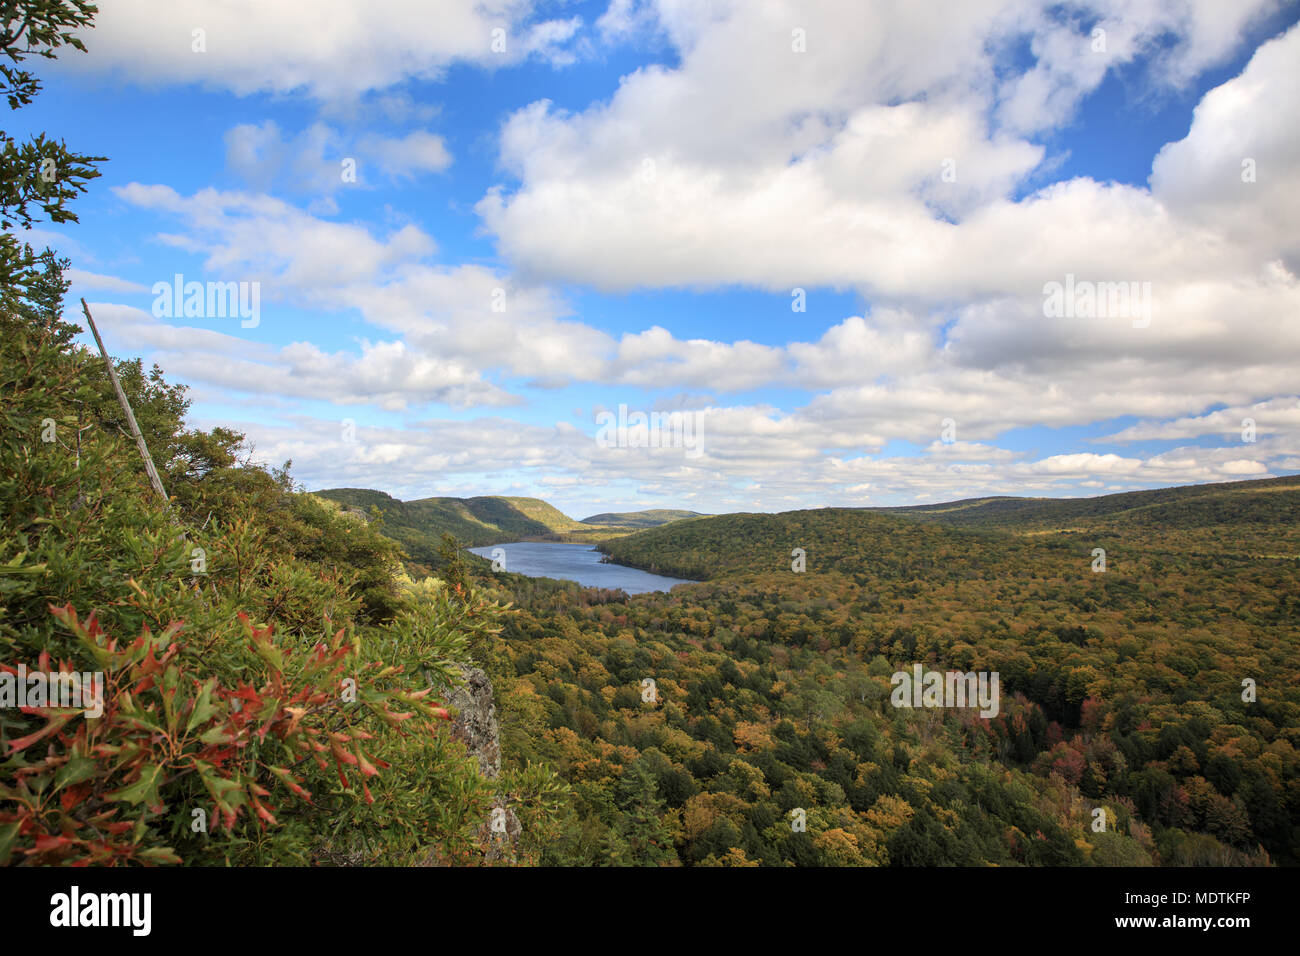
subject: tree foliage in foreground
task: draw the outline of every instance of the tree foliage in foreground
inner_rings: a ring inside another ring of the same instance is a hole
[[[400,548],[363,521],[294,488],[288,470],[255,465],[242,435],[230,429],[197,430],[185,426],[186,390],[132,360],[115,365],[171,499],[165,504],[154,495],[99,356],[74,343],[80,329],[62,318],[66,262],[49,250],[38,254],[6,233],[0,246],[0,688],[21,672],[86,673],[103,677],[102,706],[58,707],[62,701],[4,700],[0,710],[0,864],[246,864],[466,862],[515,858],[495,845],[486,825],[492,803],[505,801],[542,836],[564,792],[544,766],[529,765],[494,783],[480,776],[478,763],[450,733],[435,690],[458,682],[458,666],[492,634],[503,611],[470,588],[405,576]],[[41,137],[23,145],[0,133],[0,220],[26,227],[40,214],[56,222],[76,221],[66,204],[94,176],[93,161]],[[51,57],[62,45],[83,48],[74,31],[88,24],[96,8],[79,0],[0,3],[0,72],[11,109],[30,102],[40,85],[20,64],[29,56]],[[516,854],[526,860],[535,847],[524,840]]]

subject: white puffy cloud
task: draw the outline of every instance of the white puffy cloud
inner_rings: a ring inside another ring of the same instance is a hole
[[[292,458],[297,476],[310,487],[373,486],[375,474],[383,473],[383,489],[401,498],[500,493],[538,495],[579,517],[622,503],[652,500],[706,510],[781,510],[804,507],[884,505],[1004,494],[1065,495],[1138,487],[1154,487],[1265,476],[1287,470],[1282,461],[1272,468],[1233,449],[1181,448],[1146,458],[1108,454],[1063,454],[1044,457],[989,455],[977,447],[965,458],[877,456],[842,458],[821,454],[815,445],[822,435],[798,419],[764,408],[706,409],[700,433],[702,455],[692,458],[683,448],[601,447],[590,433],[561,422],[549,427],[487,416],[468,421],[422,420],[382,426],[358,423],[354,443],[340,434],[339,420],[289,415],[281,425],[262,421],[233,423],[249,434],[263,460],[276,463]]]
[[[341,405],[369,404],[391,411],[437,403],[457,408],[518,405],[522,401],[484,378],[462,362],[420,353],[401,341],[360,342],[356,352],[326,352],[310,342],[299,341],[278,347],[257,343],[222,332],[161,322],[148,312],[112,303],[95,303],[91,309],[111,351],[145,355],[165,368],[172,379],[252,395],[329,401]]]
[[[1241,405],[1220,409],[1203,415],[1182,417],[1169,421],[1144,421],[1105,437],[1109,441],[1121,442],[1153,440],[1181,440],[1205,437],[1237,438],[1250,431],[1258,438],[1266,438],[1277,435],[1285,436],[1293,440],[1300,439],[1300,396],[1289,396],[1246,405]]]
[[[347,100],[412,79],[439,79],[453,63],[471,63],[486,68],[515,64],[534,54],[555,63],[567,61],[564,45],[578,29],[577,20],[539,20],[531,0],[377,0],[361,4],[348,0],[170,0],[114,0],[101,4],[92,29],[84,33],[88,54],[61,58],[61,69],[115,73],[141,84],[199,84],[240,94],[305,92],[320,99]]]
[[[440,470],[443,493],[480,493],[492,487],[567,495],[583,511],[593,488],[621,488],[664,499],[757,509],[1173,484],[1277,473],[1295,467],[1294,373],[1300,342],[1296,244],[1300,158],[1295,136],[1300,27],[1260,47],[1244,71],[1203,98],[1188,135],[1155,158],[1149,188],[1077,178],[1022,192],[1061,157],[1043,144],[1112,70],[1140,63],[1144,82],[1178,88],[1232,54],[1268,4],[1100,0],[1068,6],[1016,0],[970,0],[937,17],[922,5],[613,0],[594,28],[606,44],[657,34],[681,54],[677,67],[647,65],[625,77],[610,99],[571,113],[542,100],[515,110],[501,128],[500,161],[512,181],[491,189],[476,207],[504,260],[493,266],[436,262],[437,241],[414,222],[378,230],[254,193],[128,185],[117,196],[180,223],[160,241],[201,258],[213,278],[262,280],[269,301],[359,318],[383,334],[347,353],[305,344],[237,350],[233,338],[121,318],[123,336],[161,351],[187,377],[222,388],[393,408],[439,402],[460,407],[507,405],[529,389],[601,384],[596,402],[678,407],[700,417],[702,452],[598,446],[589,423],[539,427],[490,418],[377,429],[358,449],[335,449],[336,421],[249,428],[317,485],[382,482],[388,491],[432,494],[427,475]],[[612,332],[574,311],[562,290],[570,282],[606,290],[753,286],[786,298],[793,287],[856,289],[866,300],[860,314],[795,325],[785,344],[678,337],[661,326]],[[255,183],[296,167],[328,195],[345,147],[391,178],[448,168],[445,142],[423,130],[381,140],[317,124],[289,139],[267,123],[230,131],[229,163]],[[413,38],[380,42],[392,63],[365,62],[358,79],[330,80],[295,40],[279,64],[254,69],[249,88],[348,95],[436,72],[457,59],[488,63],[477,43],[446,38],[406,60]],[[998,447],[1007,430],[1080,426],[1137,417],[1108,442],[1226,440],[1222,448],[1037,451]],[[1047,315],[1045,284],[1133,282],[1150,291],[1150,324],[1126,314]],[[577,24],[556,20],[511,47],[511,58],[536,49],[563,66]],[[774,387],[813,391],[798,407],[725,404],[717,395]],[[921,446],[921,456],[882,456],[893,439]],[[1254,445],[1237,438],[1245,416],[1259,421]],[[1241,182],[1241,159],[1256,159],[1256,182]],[[487,21],[480,6],[461,35],[468,38]],[[956,442],[937,440],[947,418],[956,422]],[[1007,65],[1022,43],[1033,54],[1027,63]],[[1092,28],[1105,29],[1105,49],[1094,49]],[[315,36],[325,49],[354,40]]]
[[[782,349],[746,341],[723,343],[700,339],[678,340],[662,327],[653,327],[645,332],[624,335],[617,345],[617,355],[603,377],[622,384],[650,386],[670,383],[675,386],[712,388],[724,391],[741,390],[768,384],[781,374],[783,362]]]
[[[817,343],[793,342],[788,345],[788,352],[796,364],[792,377],[800,384],[812,388],[832,387],[874,381],[883,376],[897,377],[920,369],[936,357],[932,337],[926,330],[913,327],[914,319],[904,313],[882,310],[868,318],[852,316],[827,330]]]
[[[1162,419],[1218,403],[1240,406],[1293,385],[1292,364],[1277,357],[1298,346],[1296,325],[1285,320],[1299,302],[1294,279],[1283,271],[1174,286],[1173,308],[1155,311],[1150,327],[1134,328],[1131,318],[1050,319],[1043,315],[1041,284],[1036,278],[1031,300],[1002,298],[958,310],[943,329],[923,313],[885,308],[835,324],[816,341],[771,345],[676,338],[661,327],[615,337],[573,317],[563,298],[545,286],[516,285],[510,276],[481,266],[442,266],[425,261],[434,241],[412,225],[381,239],[361,226],[326,222],[273,199],[207,191],[185,198],[166,188],[133,185],[118,192],[128,202],[184,217],[190,231],[171,241],[222,266],[217,278],[263,275],[274,298],[309,308],[358,314],[369,324],[401,338],[382,347],[369,347],[362,358],[319,355],[304,347],[278,356],[295,374],[285,393],[394,406],[406,382],[413,400],[491,406],[515,400],[490,379],[495,372],[548,388],[583,381],[633,389],[703,388],[715,393],[786,384],[823,391],[796,409],[706,407],[708,428],[716,449],[716,477],[788,463],[811,466],[835,451],[878,453],[891,438],[932,446],[929,457],[970,482],[979,469],[1025,457],[994,452],[988,444],[1008,429],[1040,425],[1071,426],[1128,415]],[[1055,472],[1051,463],[1021,477],[1035,483],[1091,480],[1114,462],[1103,456],[1082,455]],[[237,362],[218,374],[234,388],[277,380]],[[958,443],[933,446],[946,417],[956,422]],[[178,359],[200,381],[218,381],[202,361]],[[381,369],[396,385],[382,388],[368,369]],[[329,391],[333,367],[348,385]],[[1268,443],[1258,450],[1273,457],[1287,450]]]
[[[1153,195],[1181,217],[1214,230],[1233,245],[1259,257],[1282,257],[1292,273],[1300,272],[1300,165],[1295,132],[1300,122],[1300,29],[1297,25],[1281,37],[1261,45],[1241,74],[1208,92],[1195,109],[1192,126],[1185,138],[1165,146],[1154,160],[1150,182]]]
[[[374,134],[363,137],[358,145],[361,155],[373,157],[383,172],[395,177],[409,177],[419,173],[444,171],[451,165],[451,157],[442,138],[425,131],[416,131],[401,137],[384,137]]]
[[[1225,475],[1259,477],[1268,473],[1268,468],[1261,462],[1251,459],[1236,459],[1221,463],[1218,469]]]
[[[64,274],[65,278],[71,282],[74,287],[81,289],[105,291],[117,293],[138,293],[148,291],[147,287],[137,283],[117,277],[91,272],[85,270],[69,267]]]
[[[444,266],[428,261],[437,248],[434,239],[411,223],[378,238],[364,225],[334,222],[314,216],[284,201],[265,196],[207,189],[185,198],[168,187],[131,184],[114,190],[124,202],[178,218],[187,230],[181,234],[162,234],[163,241],[188,253],[202,256],[207,275],[191,279],[261,282],[262,299],[333,313],[356,312],[369,324],[400,336],[417,352],[446,357],[481,372],[500,370],[549,387],[605,370],[616,346],[611,336],[584,324],[563,319],[568,307],[547,288],[519,285],[507,276],[480,265]],[[172,281],[171,270],[158,280]]]
[[[1174,230],[1155,227],[1161,209],[1140,191],[1067,185],[1025,202],[1009,202],[1010,191],[1044,161],[1044,149],[1023,137],[1023,130],[1058,124],[1113,69],[1144,55],[1156,76],[1172,82],[1223,60],[1270,2],[1244,3],[1229,17],[1204,4],[1094,2],[1071,7],[1012,0],[963,3],[936,19],[923,6],[720,2],[692,4],[663,1],[656,8],[661,26],[681,53],[679,68],[645,67],[624,78],[611,100],[571,114],[540,100],[514,113],[502,128],[501,159],[520,184],[491,190],[478,208],[505,256],[529,275],[583,282],[607,289],[740,283],[771,289],[801,285],[857,286],[874,296],[942,298],[1009,288],[1043,251],[1071,261],[1132,263],[1134,252],[1159,261]],[[1005,69],[1011,48],[1028,36],[1036,58],[1028,70]],[[1147,226],[1114,249],[1103,240],[1128,234],[1106,224],[1114,213]],[[1107,25],[1107,51],[1093,53],[1089,21]],[[797,52],[792,32],[803,31],[806,52]],[[1023,243],[1029,232],[1056,248]],[[621,24],[629,14],[622,6],[611,16]],[[1183,245],[1208,242],[1193,235]]]
[[[186,251],[206,254],[205,267],[219,279],[260,280],[274,288],[293,288],[310,299],[353,281],[369,280],[389,268],[432,253],[437,249],[433,239],[410,223],[378,240],[362,225],[324,221],[272,196],[205,188],[186,198],[167,186],[132,183],[112,190],[119,198],[136,207],[155,210],[181,218],[187,230],[184,234],[161,234],[164,241]]]
[[[295,136],[286,137],[276,122],[269,120],[259,124],[240,124],[225,132],[226,164],[258,192],[267,192],[282,185],[294,191],[328,196],[345,188],[366,187],[381,179],[412,179],[418,175],[447,171],[453,160],[442,138],[425,130],[415,130],[397,137],[370,133],[350,137],[321,122],[313,123]]]
[[[596,20],[595,27],[604,42],[611,43],[625,41],[640,33],[654,28],[657,22],[653,4],[647,0],[610,0],[605,12]]]
[[[966,462],[977,461],[1009,461],[1025,457],[1024,453],[975,442],[935,440],[923,450],[930,457],[958,460]]]

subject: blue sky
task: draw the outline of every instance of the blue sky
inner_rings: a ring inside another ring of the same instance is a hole
[[[657,506],[719,511],[917,503],[983,494],[1073,495],[1300,472],[1297,360],[1300,33],[1297,3],[1040,3],[974,0],[946,19],[875,3],[488,2],[325,2],[240,8],[205,0],[168,5],[122,0],[106,6],[80,54],[44,68],[44,94],[13,117],[15,133],[43,130],[110,160],[77,207],[81,223],[33,233],[73,259],[75,298],[88,298],[113,352],[143,356],[192,388],[194,424],[239,426],[267,461],[290,459],[306,487],[373,486],[403,498],[496,493],[539,495],[574,515]],[[155,315],[155,283],[256,283],[256,326],[222,314]],[[1134,297],[1080,317],[1045,314],[1046,285],[1067,280],[1123,285]],[[629,435],[601,427],[620,408],[675,415]]]

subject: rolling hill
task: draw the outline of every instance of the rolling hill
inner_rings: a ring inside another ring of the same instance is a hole
[[[433,565],[439,564],[438,551],[443,534],[451,534],[465,547],[477,547],[519,540],[600,542],[644,528],[650,528],[687,518],[704,517],[694,512],[665,509],[595,515],[577,522],[540,498],[506,496],[434,497],[403,502],[374,489],[338,488],[314,492],[317,496],[337,503],[347,510],[368,517],[372,506],[383,514],[382,533],[402,543],[412,558]]]
[[[877,513],[948,527],[1008,532],[1020,535],[1065,535],[1122,538],[1149,550],[1190,553],[1229,552],[1261,557],[1294,558],[1300,554],[1300,474],[1276,478],[1174,487],[1075,499],[1017,498],[984,498],[929,506],[877,509]]]
[[[854,508],[824,508],[771,514],[738,513],[672,523],[603,542],[597,546],[617,562],[657,573],[697,580],[712,580],[740,574],[764,574],[790,571],[796,548],[803,549],[806,569],[811,572],[871,573],[907,576],[912,565],[969,561],[991,534],[967,529],[938,527]]]
[[[770,514],[730,514],[662,525],[603,542],[599,547],[616,561],[658,573],[710,580],[736,573],[765,573],[791,565],[793,548],[804,548],[808,571],[838,571],[857,574],[903,573],[939,561],[960,567],[987,560],[1004,560],[1015,551],[1032,566],[1031,545],[1051,551],[1067,548],[1087,555],[1093,546],[1142,548],[1146,552],[1214,553],[1293,559],[1300,555],[1300,476],[1181,487],[1077,499],[986,498],[923,506],[872,509],[828,508]]]
[[[1058,529],[1081,524],[1128,523],[1158,527],[1199,527],[1245,520],[1256,523],[1295,522],[1300,516],[1300,474],[1276,478],[1182,486],[1081,498],[1027,498],[1003,496],[962,500],[941,504],[868,509],[915,520],[969,527],[998,528],[1021,531]]]
[[[403,544],[413,559],[437,564],[437,550],[443,534],[451,534],[465,547],[475,547],[515,540],[569,540],[568,535],[573,532],[590,533],[594,526],[577,522],[540,499],[521,497],[482,496],[468,498],[436,497],[403,502],[382,492],[369,489],[338,488],[315,492],[318,496],[338,503],[348,510],[368,515],[371,507],[378,508],[383,517],[382,532]]]
[[[671,509],[649,509],[644,511],[617,513],[603,513],[581,519],[581,524],[636,530],[654,527],[684,519],[709,516],[697,512]]]

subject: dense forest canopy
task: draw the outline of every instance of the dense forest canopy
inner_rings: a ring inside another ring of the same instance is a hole
[[[508,752],[558,764],[580,803],[561,857],[712,864],[1290,864],[1300,862],[1297,664],[1300,477],[1071,501],[1006,503],[994,531],[984,521],[943,520],[966,509],[935,506],[926,514],[827,509],[771,515],[728,515],[676,523],[608,541],[600,547],[622,563],[708,581],[633,598],[500,574],[498,588],[522,609],[506,623],[494,671],[505,691]],[[900,710],[890,705],[890,676],[914,666],[1000,673],[1002,712],[989,721],[960,710]],[[1095,570],[1097,547],[1106,550],[1105,571]],[[654,701],[642,699],[645,680],[654,681]]]

